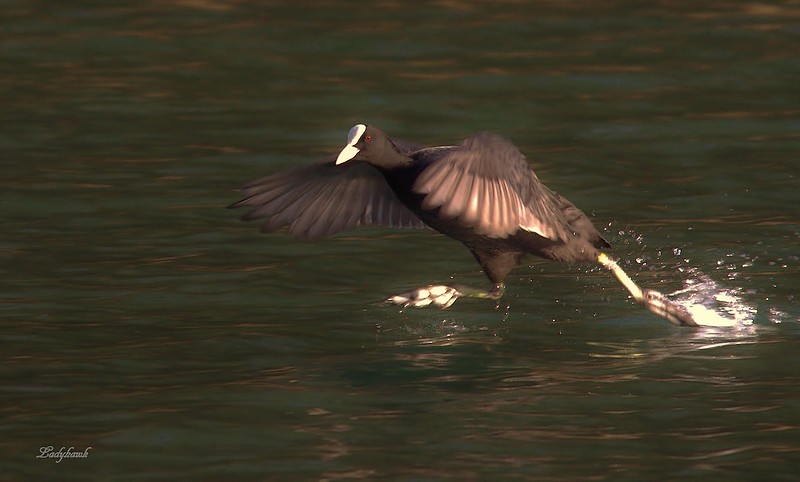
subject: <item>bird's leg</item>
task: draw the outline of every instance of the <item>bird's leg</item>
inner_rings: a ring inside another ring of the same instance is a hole
[[[690,313],[686,308],[670,300],[663,294],[655,290],[641,289],[618,265],[614,260],[604,253],[600,253],[597,258],[597,261],[606,268],[609,269],[630,293],[636,302],[642,305],[648,310],[668,320],[672,323],[679,326],[699,326]]]
[[[404,306],[405,307],[424,307],[430,305],[438,306],[443,309],[450,306],[460,297],[476,298],[498,300],[503,296],[505,286],[501,283],[494,285],[492,290],[488,291],[468,287],[461,285],[450,286],[444,285],[430,285],[395,295],[388,298],[386,302]]]
[[[504,283],[499,283],[494,285],[492,289],[488,291],[462,286],[459,286],[459,290],[462,292],[463,296],[474,298],[498,300],[503,296],[505,289]]]

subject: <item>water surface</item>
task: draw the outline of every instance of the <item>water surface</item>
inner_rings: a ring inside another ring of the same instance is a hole
[[[531,5],[515,2],[441,2],[412,7],[403,2],[318,2],[301,4],[209,1],[72,4],[10,1],[2,3],[0,86],[0,216],[0,317],[2,321],[2,480],[387,480],[793,480],[800,457],[800,392],[797,373],[800,200],[797,177],[800,113],[797,6],[791,3],[663,2],[640,8],[621,2]],[[434,281],[486,282],[468,251],[436,233],[364,229],[314,243],[299,243],[282,234],[264,236],[222,207],[238,199],[233,188],[249,180],[338,151],[352,123],[375,123],[394,136],[429,144],[450,144],[479,129],[507,135],[528,155],[540,178],[594,216],[628,271],[640,282],[739,321],[733,329],[679,329],[636,307],[609,274],[592,266],[559,265],[533,259],[513,273],[501,305],[463,299],[448,310],[400,310],[380,304],[384,296]],[[36,459],[41,447],[91,447],[87,459]]]

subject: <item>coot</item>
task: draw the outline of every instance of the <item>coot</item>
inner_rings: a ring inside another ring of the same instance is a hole
[[[542,184],[520,151],[506,139],[488,132],[474,134],[455,146],[424,147],[391,139],[375,127],[359,124],[350,128],[346,145],[337,157],[318,164],[278,173],[249,183],[241,189],[246,197],[228,207],[252,207],[242,220],[262,220],[262,232],[271,232],[286,227],[293,236],[304,239],[314,239],[366,224],[400,228],[431,228],[463,243],[471,252],[493,285],[488,291],[459,286],[431,285],[390,297],[387,301],[405,306],[421,307],[433,304],[445,309],[461,296],[498,300],[503,294],[505,278],[526,253],[562,262],[598,262],[613,272],[637,301],[653,312],[679,325],[696,325],[688,311],[656,291],[639,289],[612,259],[599,250],[611,247],[583,212],[562,196]]]

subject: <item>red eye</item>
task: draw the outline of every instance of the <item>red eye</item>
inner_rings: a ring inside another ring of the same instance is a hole
[[[372,136],[371,135],[367,135],[366,137],[365,135],[365,140],[366,142],[370,142],[372,140]]]

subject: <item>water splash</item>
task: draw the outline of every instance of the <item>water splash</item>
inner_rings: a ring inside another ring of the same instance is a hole
[[[695,322],[704,327],[713,327],[741,329],[752,326],[758,315],[758,309],[745,301],[743,288],[728,288],[718,285],[716,281],[701,271],[690,266],[691,261],[684,253],[684,247],[678,246],[670,248],[649,248],[643,235],[632,229],[619,229],[617,233],[623,242],[632,252],[627,266],[638,266],[638,270],[661,270],[670,265],[680,273],[684,275],[683,288],[667,295],[667,297],[688,310]],[[722,259],[717,261],[715,269],[727,271],[727,280],[738,280],[743,269],[752,267],[755,260],[745,254],[728,254]],[[786,314],[774,308],[769,308],[769,320],[779,324]],[[606,233],[613,229],[612,222],[608,224]]]
[[[684,282],[684,288],[668,295],[676,302],[688,309],[699,325],[712,327],[742,327],[752,325],[757,313],[757,308],[746,303],[741,295],[741,289],[720,287],[712,278],[696,269],[689,268],[685,271],[690,275]]]

